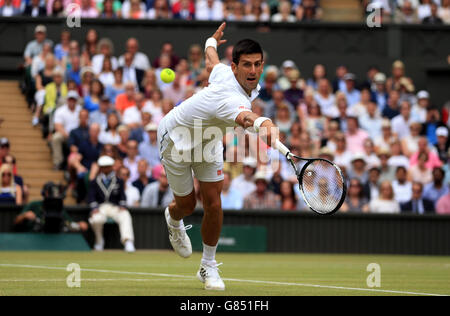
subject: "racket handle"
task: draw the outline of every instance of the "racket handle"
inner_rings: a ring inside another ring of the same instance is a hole
[[[290,150],[282,143],[277,139],[275,142],[275,145],[276,149],[280,151],[285,157],[290,158]]]

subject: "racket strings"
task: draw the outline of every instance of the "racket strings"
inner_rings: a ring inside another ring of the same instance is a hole
[[[302,184],[302,190],[305,200],[310,207],[317,212],[325,214],[335,211],[340,205],[344,192],[344,180],[338,169],[332,164],[324,160],[316,160],[309,164],[304,171],[300,180]]]

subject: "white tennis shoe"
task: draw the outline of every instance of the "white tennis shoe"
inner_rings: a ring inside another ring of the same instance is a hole
[[[225,289],[225,285],[220,276],[218,267],[223,263],[217,264],[215,263],[211,265],[207,264],[201,264],[198,272],[197,273],[197,277],[204,285],[205,290],[209,290],[224,291]]]
[[[176,227],[170,224],[169,219],[170,215],[168,206],[165,210],[165,217],[169,233],[169,239],[172,246],[175,252],[183,258],[187,258],[191,256],[192,252],[192,247],[191,242],[189,237],[186,233],[186,230],[192,228],[192,225],[183,226],[185,224],[181,221],[180,227]]]

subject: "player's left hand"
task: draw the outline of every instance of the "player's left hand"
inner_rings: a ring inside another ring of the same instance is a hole
[[[212,36],[217,42],[217,46],[221,46],[220,45],[225,43],[228,40],[222,39],[222,38],[224,34],[224,32],[223,32],[226,26],[226,22],[223,22]]]

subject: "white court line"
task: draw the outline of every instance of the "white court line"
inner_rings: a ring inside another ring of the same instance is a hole
[[[319,285],[299,283],[285,282],[269,281],[251,280],[239,279],[225,278],[222,280],[226,281],[248,283],[271,285],[297,286],[302,287],[324,288],[329,289],[360,291],[395,294],[409,295],[430,296],[449,296],[443,294],[425,293],[404,291],[386,290],[366,288],[357,288],[337,286]],[[137,275],[157,276],[161,277],[174,278],[195,279],[197,277],[180,275],[155,273],[120,271],[110,270],[94,269],[81,269],[81,271],[89,272],[110,273],[118,274]],[[31,265],[7,264],[0,264],[0,267],[9,267],[26,268],[37,269],[58,270],[62,270],[66,271],[66,268],[60,267],[39,266]]]

